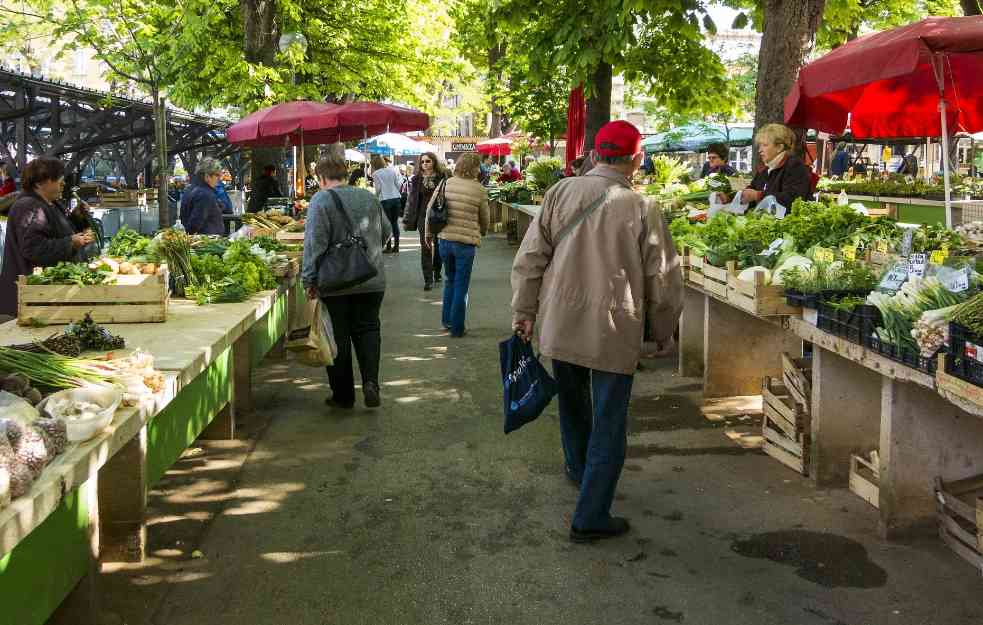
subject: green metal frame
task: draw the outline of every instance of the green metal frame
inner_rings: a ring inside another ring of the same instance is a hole
[[[277,298],[271,308],[249,331],[250,356],[251,366],[254,368],[258,366],[273,347],[287,332],[288,316],[288,302],[290,290],[282,296]],[[301,298],[305,297],[302,288],[293,289],[295,299],[303,305]]]

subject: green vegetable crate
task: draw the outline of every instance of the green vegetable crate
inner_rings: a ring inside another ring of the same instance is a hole
[[[763,450],[770,456],[802,475],[808,475],[811,426],[810,415],[806,406],[796,401],[785,385],[765,376],[762,387],[762,402],[763,412],[762,435],[765,440]]]
[[[169,276],[166,264],[161,266],[155,274],[125,275],[115,275],[112,284],[88,285],[83,286],[62,284],[46,285],[28,285],[25,275],[18,278],[18,325],[59,325],[82,320],[87,312],[99,324],[120,323],[165,322],[169,298]]]
[[[796,316],[801,315],[802,309],[788,305],[783,286],[765,284],[765,273],[761,271],[754,271],[754,281],[741,280],[735,272],[730,274],[727,279],[727,298],[730,303],[739,308],[758,316]]]

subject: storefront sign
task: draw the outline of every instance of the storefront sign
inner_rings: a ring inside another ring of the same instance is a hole
[[[451,151],[456,152],[473,152],[476,148],[476,144],[472,142],[468,143],[459,142],[451,143]]]

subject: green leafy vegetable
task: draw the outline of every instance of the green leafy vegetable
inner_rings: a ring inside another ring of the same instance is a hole
[[[85,263],[60,262],[52,267],[45,268],[38,273],[34,273],[27,277],[27,284],[32,285],[74,285],[81,286],[105,284],[110,278],[112,273],[103,269],[92,269]]]

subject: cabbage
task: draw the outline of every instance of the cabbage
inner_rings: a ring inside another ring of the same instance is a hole
[[[772,275],[772,284],[777,285],[783,285],[783,280],[782,275],[788,270],[797,267],[806,270],[812,267],[812,261],[804,256],[794,255],[785,259],[774,271]]]
[[[755,267],[750,267],[743,270],[738,274],[738,279],[742,281],[753,282],[755,281],[755,273],[761,271],[764,275],[764,284],[771,284],[771,271],[765,267],[761,266],[753,266]]]

